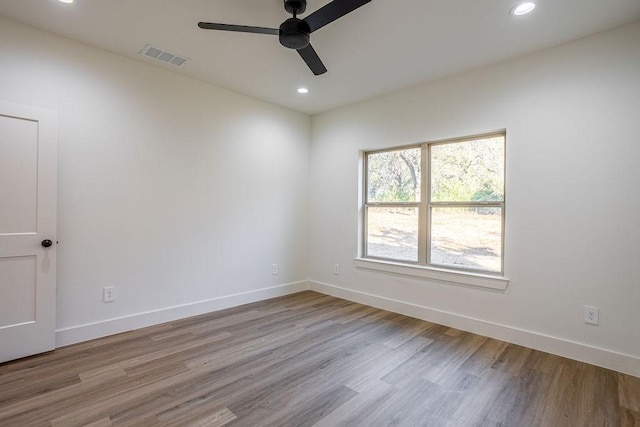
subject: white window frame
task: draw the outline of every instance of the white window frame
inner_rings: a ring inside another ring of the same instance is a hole
[[[494,132],[422,143],[385,149],[362,151],[363,156],[361,206],[362,210],[361,221],[360,256],[356,258],[356,267],[365,269],[432,279],[501,290],[506,289],[509,279],[504,276],[505,243],[506,193],[501,201],[493,202],[435,202],[431,200],[431,176],[430,172],[431,160],[431,147],[441,145],[502,136],[505,147],[503,160],[505,164],[504,174],[506,191],[506,130]],[[501,208],[501,265],[500,272],[479,270],[431,263],[431,210],[438,207],[487,208],[494,207]],[[372,154],[410,149],[421,148],[420,202],[368,202],[368,156]],[[414,207],[418,209],[418,258],[416,262],[367,255],[368,219],[368,211],[369,207]]]
[[[419,241],[418,248],[417,262],[413,262],[408,260],[402,260],[402,261],[373,256],[367,254],[368,219],[368,207],[411,208],[418,208],[419,224],[418,223],[419,230],[423,228],[420,222],[423,215],[421,215],[424,196],[423,191],[424,177],[423,168],[425,152],[424,144],[418,145],[407,146],[364,152],[364,168],[363,219],[363,243],[362,250],[363,256],[367,258],[394,261],[410,264],[420,264],[421,257],[420,248],[420,234],[418,237]],[[368,155],[371,154],[399,151],[417,148],[421,149],[421,176],[420,180],[421,196],[419,202],[368,202]]]

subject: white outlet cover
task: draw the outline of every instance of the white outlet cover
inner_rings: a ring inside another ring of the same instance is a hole
[[[111,286],[107,287],[103,287],[103,302],[111,302],[115,300],[116,296],[116,291],[115,287]]]
[[[597,307],[589,306],[584,306],[584,322],[588,324],[597,325],[599,324],[599,310]]]

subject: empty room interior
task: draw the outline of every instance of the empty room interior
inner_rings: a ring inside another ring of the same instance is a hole
[[[640,426],[640,2],[636,0],[437,1],[433,0],[182,0],[0,0],[0,426]]]

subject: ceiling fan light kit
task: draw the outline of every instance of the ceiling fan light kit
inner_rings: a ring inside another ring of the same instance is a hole
[[[284,9],[293,16],[282,23],[278,29],[261,27],[201,22],[198,25],[201,29],[243,32],[259,34],[278,35],[280,43],[284,47],[296,50],[314,74],[319,75],[327,72],[326,68],[310,43],[310,35],[315,31],[370,2],[372,0],[335,0],[309,15],[302,20],[296,16],[306,11],[306,0],[284,0]]]

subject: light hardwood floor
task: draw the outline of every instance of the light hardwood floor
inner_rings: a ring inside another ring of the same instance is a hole
[[[213,426],[538,426],[640,426],[640,379],[598,367],[316,293],[304,292],[62,348],[53,352],[0,365],[0,426],[108,426],[112,425],[137,426],[176,425]]]

